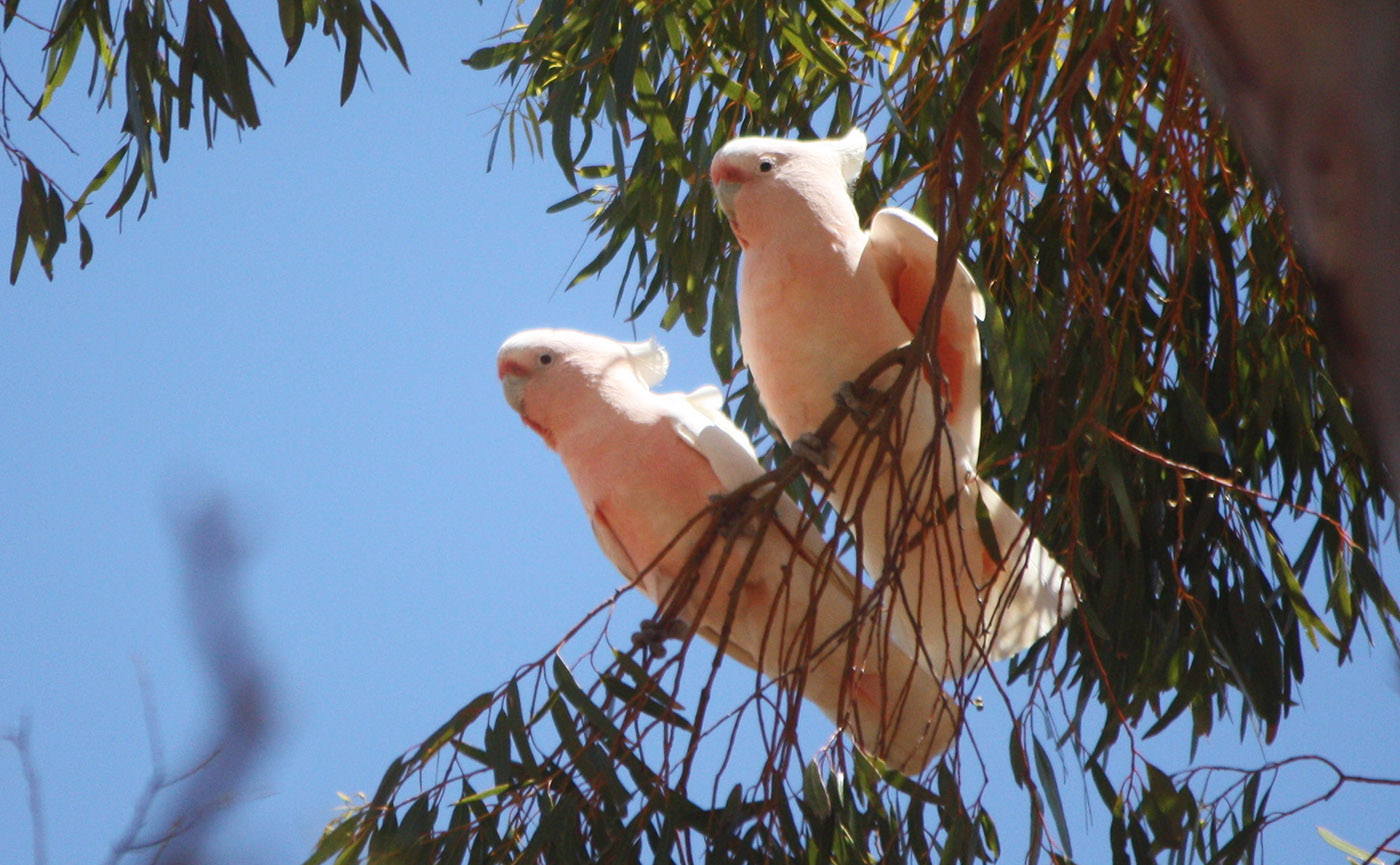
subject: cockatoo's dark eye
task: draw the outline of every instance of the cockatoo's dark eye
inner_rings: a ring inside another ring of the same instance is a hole
[[[766,173],[772,171],[775,167],[775,161],[769,158],[764,158],[759,161],[759,169],[761,173]]]
[[[553,360],[552,355],[548,353],[544,353],[539,356],[539,362],[542,366],[551,364]]]

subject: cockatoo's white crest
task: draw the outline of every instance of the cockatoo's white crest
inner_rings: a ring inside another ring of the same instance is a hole
[[[550,356],[544,364],[562,361],[585,367],[591,372],[600,373],[611,364],[622,360],[648,388],[663,381],[669,366],[669,356],[654,337],[642,342],[622,342],[598,335],[567,329],[540,328],[519,332],[505,341],[498,354],[498,363],[538,365],[543,357]]]
[[[867,145],[867,138],[859,128],[852,128],[846,135],[838,139],[830,139],[831,144],[836,147],[840,155],[842,176],[848,186],[854,185],[863,170]]]
[[[663,381],[669,368],[669,357],[667,352],[658,342],[654,336],[643,342],[620,344],[627,353],[638,376],[649,387],[654,387]]]

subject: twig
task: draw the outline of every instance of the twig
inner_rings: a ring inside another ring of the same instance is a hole
[[[13,89],[22,101],[29,107],[31,119],[36,119],[73,155],[79,155],[76,150],[41,113],[38,113],[35,103],[29,99],[9,72],[4,62],[2,53],[0,56],[0,71],[3,75],[4,84]],[[8,113],[4,113],[3,119],[5,136],[8,140],[10,136]],[[6,143],[8,151],[14,149]]]
[[[217,754],[212,754],[184,772],[172,778],[167,778],[162,740],[160,734],[152,687],[144,669],[137,665],[138,686],[142,702],[151,760],[151,773],[135,805],[126,829],[113,845],[104,865],[116,865],[127,854],[151,846],[146,842],[137,841],[137,835],[145,825],[154,801],[161,792],[189,778],[206,767]]]
[[[1351,774],[1346,772],[1332,760],[1316,754],[1294,756],[1270,762],[1253,769],[1216,765],[1198,766],[1177,774],[1187,785],[1197,774],[1205,774],[1209,785],[1209,777],[1217,773],[1232,773],[1240,776],[1237,780],[1227,786],[1214,801],[1222,801],[1231,795],[1231,791],[1239,788],[1251,778],[1261,776],[1268,773],[1276,776],[1283,769],[1293,764],[1308,763],[1322,764],[1336,776],[1331,786],[1324,791],[1292,807],[1265,815],[1262,824],[1267,825],[1281,821],[1331,799],[1348,784],[1359,784],[1369,786],[1400,787],[1400,778],[1388,778]],[[1386,838],[1373,853],[1373,857],[1381,852],[1387,852],[1386,847],[1391,841],[1400,836],[1400,828]]]
[[[1312,509],[1295,504],[1282,502],[1280,498],[1255,490],[1240,486],[1229,479],[1206,472],[1200,468],[1183,463],[1147,449],[1129,440],[1118,432],[1101,425],[1100,430],[1109,438],[1138,455],[1184,474],[1209,482],[1229,491],[1260,500],[1284,504],[1298,513],[1318,518],[1329,524],[1337,533],[1344,545],[1353,549],[1359,548],[1344,527],[1335,519]]]
[[[54,32],[52,27],[43,25],[32,19],[20,13],[13,8],[18,5],[18,0],[4,0],[4,2],[0,2],[0,7],[5,7],[5,14],[11,15],[15,19],[36,29],[51,36]]]
[[[34,865],[46,865],[47,861],[46,836],[44,826],[40,780],[33,761],[30,737],[31,719],[27,714],[20,718],[19,727],[14,732],[4,734],[3,738],[12,743],[18,753],[22,770],[28,791],[29,805],[32,828]]]

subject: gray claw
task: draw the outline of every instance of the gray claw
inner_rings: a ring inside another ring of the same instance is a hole
[[[793,454],[819,467],[829,466],[831,461],[831,444],[812,433],[804,433],[791,442],[790,449]]]
[[[743,500],[732,502],[725,502],[729,495],[717,493],[709,496],[710,501],[717,506],[717,524],[719,533],[722,537],[731,538],[742,535],[753,534],[748,525],[748,500]]]
[[[848,412],[863,421],[869,421],[872,416],[871,406],[866,400],[857,395],[851,382],[843,381],[833,396],[834,401]]]

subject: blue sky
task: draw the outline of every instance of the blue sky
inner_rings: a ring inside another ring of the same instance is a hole
[[[388,56],[366,53],[373,84],[338,106],[339,56],[310,34],[296,62],[285,70],[272,7],[242,22],[278,84],[258,89],[264,127],[238,138],[227,124],[210,152],[197,131],[181,135],[158,175],[161,195],[141,221],[99,219],[115,189],[103,191],[89,219],[98,252],[84,272],[66,250],[50,284],[31,257],[17,285],[0,290],[0,680],[0,730],[28,714],[46,809],[50,862],[103,861],[150,770],[137,670],[149,679],[170,764],[188,764],[203,739],[207,687],[190,639],[165,509],[171,495],[210,484],[228,491],[254,548],[246,595],[278,706],[276,743],[224,835],[231,854],[300,862],[346,792],[372,791],[385,767],[469,700],[540,656],[620,582],[595,544],[562,466],[502,401],[493,362],[500,341],[523,327],[566,326],[628,338],[659,334],[674,359],[668,389],[689,389],[713,380],[703,340],[656,330],[660,310],[632,326],[612,314],[616,284],[605,279],[563,292],[585,234],[577,210],[548,216],[544,208],[569,194],[554,164],[499,157],[494,172],[484,173],[494,105],[506,97],[492,78],[459,63],[497,29],[500,8],[438,3],[432,16],[392,10],[414,71],[406,76]],[[1285,725],[1269,756],[1320,750],[1356,773],[1400,775],[1400,742],[1391,730],[1400,699],[1393,663],[1384,652],[1342,672],[1324,655],[1311,660],[1301,709]],[[1317,822],[1362,842],[1400,814],[1396,792],[1349,787],[1333,801],[1274,830],[1274,860],[1343,861],[1312,830]],[[92,117],[76,80],[54,109],[84,160],[48,160],[76,190],[113,145],[114,113]],[[25,789],[12,748],[0,748],[0,863],[31,861]],[[1238,747],[1227,722],[1206,751],[1245,766],[1262,761],[1257,745]],[[973,718],[984,750],[1004,753],[1004,725],[991,708]],[[626,627],[649,610],[644,600],[627,600],[617,614]],[[1184,765],[1184,741],[1167,739],[1160,764]],[[1011,851],[1023,836],[1008,812],[1002,836]]]

